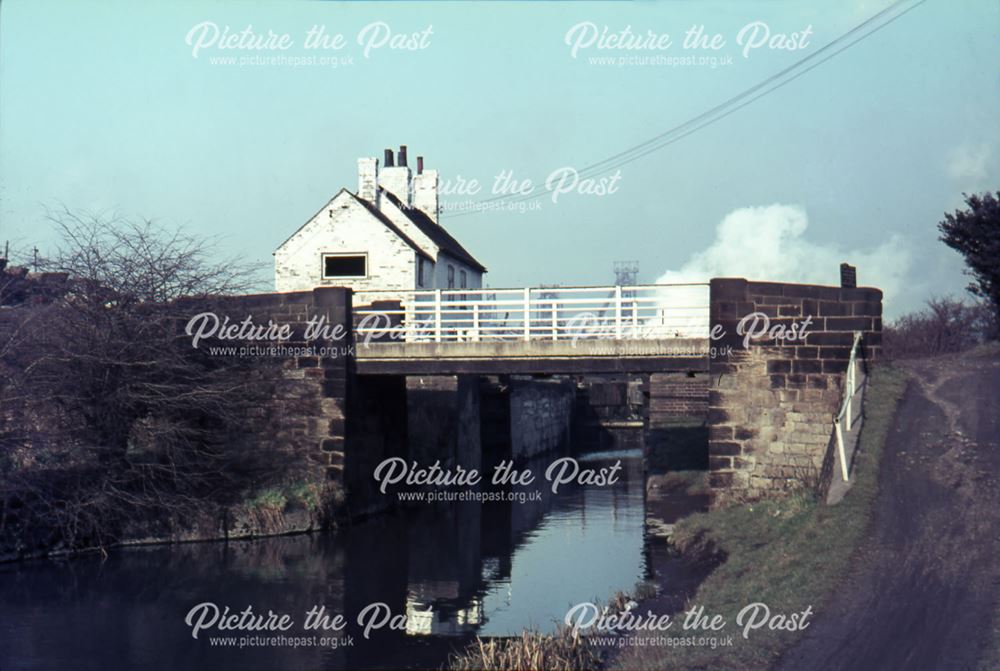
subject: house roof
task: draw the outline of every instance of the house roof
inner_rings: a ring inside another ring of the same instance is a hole
[[[348,191],[346,191],[352,198],[361,204],[374,216],[382,223],[397,235],[422,256],[433,262],[433,258],[406,234],[372,203]]]
[[[433,221],[427,214],[416,208],[408,208],[392,193],[381,189],[380,194],[387,198],[409,218],[411,222],[419,228],[440,250],[467,265],[482,272],[487,272],[486,268],[469,253],[464,247],[441,226]],[[376,210],[372,204],[363,201],[371,208]]]

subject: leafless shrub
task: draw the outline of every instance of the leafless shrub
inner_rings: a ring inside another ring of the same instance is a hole
[[[994,315],[986,303],[968,303],[947,297],[929,299],[924,309],[904,316],[886,325],[883,331],[883,350],[886,357],[894,359],[911,358],[961,352],[985,341],[997,338],[997,327]]]
[[[153,523],[181,519],[204,509],[206,501],[221,503],[238,496],[246,482],[276,474],[276,465],[254,450],[245,428],[247,415],[270,393],[268,369],[210,356],[191,348],[181,329],[191,313],[190,300],[181,306],[176,299],[190,296],[208,308],[220,296],[244,291],[253,284],[255,269],[236,261],[212,262],[212,245],[177,231],[167,231],[151,223],[78,216],[65,210],[53,218],[63,241],[57,254],[40,262],[43,270],[66,273],[70,279],[58,299],[0,309],[0,547],[22,552],[51,547],[105,546],[137,519]]]

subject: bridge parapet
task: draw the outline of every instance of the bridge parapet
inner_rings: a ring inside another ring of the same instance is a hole
[[[710,483],[719,502],[729,499],[751,500],[803,486],[818,485],[832,465],[833,420],[841,400],[843,384],[855,331],[862,332],[862,358],[869,362],[881,355],[882,292],[875,288],[851,288],[750,281],[740,278],[718,278],[711,281],[711,326],[723,335],[714,344],[732,346],[732,354],[714,357],[710,362],[709,427]],[[771,329],[761,337],[745,340],[738,327],[742,318],[755,313],[766,315]],[[799,333],[805,324],[805,339],[782,339],[794,326]]]

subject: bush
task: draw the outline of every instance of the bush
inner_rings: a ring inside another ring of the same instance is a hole
[[[929,299],[924,309],[906,315],[886,325],[883,331],[883,351],[886,357],[892,359],[912,358],[960,352],[997,337],[996,318],[986,302],[968,303],[947,297]]]
[[[212,249],[201,240],[145,222],[109,221],[63,213],[55,221],[63,237],[60,253],[38,265],[65,280],[59,293],[45,294],[45,274],[35,279],[9,269],[0,270],[0,342],[0,553],[31,554],[56,548],[107,547],[137,524],[164,526],[242,497],[247,482],[266,483],[281,476],[281,465],[247,435],[248,416],[267,396],[275,371],[236,360],[213,358],[192,348],[180,329],[192,309],[179,298],[210,306],[221,295],[239,293],[249,285],[251,270],[237,262],[211,262]]]

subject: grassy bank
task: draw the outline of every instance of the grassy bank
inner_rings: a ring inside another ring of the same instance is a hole
[[[865,402],[865,422],[858,459],[857,482],[842,503],[827,507],[806,494],[783,500],[734,507],[691,516],[677,525],[674,540],[680,549],[693,552],[722,552],[727,558],[700,587],[691,604],[704,606],[706,613],[721,613],[729,624],[725,631],[736,634],[733,648],[690,647],[686,648],[642,647],[627,650],[612,663],[614,667],[632,669],[767,669],[799,634],[762,628],[750,633],[750,639],[743,639],[734,623],[738,611],[750,603],[763,602],[774,612],[797,613],[809,606],[818,611],[845,574],[869,523],[877,490],[878,471],[886,436],[905,386],[906,373],[885,364],[874,369]]]

